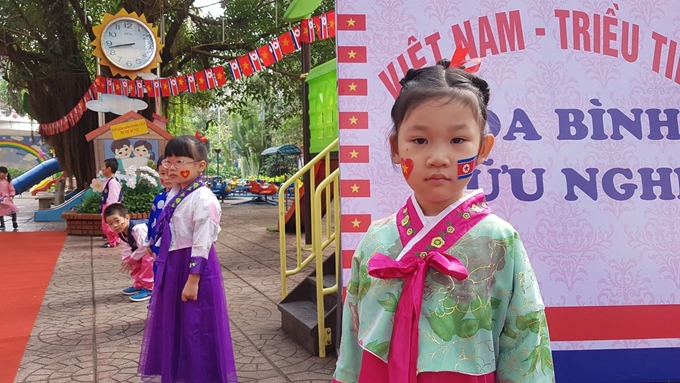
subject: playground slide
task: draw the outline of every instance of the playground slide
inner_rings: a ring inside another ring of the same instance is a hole
[[[59,163],[56,159],[49,159],[39,164],[28,171],[12,180],[12,183],[18,195],[30,189],[34,185],[38,184],[45,179],[61,171],[61,167]]]
[[[292,203],[285,215],[285,229],[287,233],[295,233],[295,215],[297,211],[300,211],[303,215],[305,203],[305,186],[303,185],[300,189],[300,203],[302,205],[300,209],[296,209],[295,202]],[[324,161],[319,161],[315,166],[315,183],[317,187],[325,177],[325,165]],[[324,216],[326,212],[326,208],[325,197],[322,202],[322,216]],[[330,172],[334,171],[338,166],[336,161],[332,161]],[[301,216],[301,227],[304,231],[304,223]]]
[[[56,184],[59,179],[61,179],[61,177],[56,178],[54,177],[48,177],[39,183],[30,188],[31,195],[35,196],[37,193],[42,192],[49,190],[49,188]]]
[[[63,212],[70,210],[77,205],[82,204],[87,192],[92,189],[88,189],[86,190],[80,191],[75,194],[71,193],[65,197],[65,202],[50,209],[36,210],[34,214],[34,222],[50,222],[61,221],[63,220],[61,216]]]

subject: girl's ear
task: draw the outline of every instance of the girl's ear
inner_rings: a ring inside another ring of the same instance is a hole
[[[488,158],[493,147],[495,142],[495,137],[491,134],[486,134],[482,136],[480,151],[477,159],[477,163],[480,164],[484,162]]]
[[[391,155],[392,163],[395,164],[400,164],[400,158],[398,152],[397,138],[396,134],[391,134],[389,138],[390,147],[391,151]]]
[[[202,160],[202,161],[199,162],[199,169],[198,169],[201,173],[205,170],[207,166],[207,162]]]

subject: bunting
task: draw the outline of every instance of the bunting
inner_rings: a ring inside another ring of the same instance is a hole
[[[224,66],[218,66],[201,70],[196,72],[172,77],[149,80],[134,80],[118,78],[108,78],[101,76],[96,76],[95,80],[81,100],[72,110],[59,120],[50,123],[40,124],[39,133],[46,135],[59,134],[73,126],[79,121],[86,110],[85,103],[91,100],[97,100],[97,93],[123,95],[129,97],[142,98],[146,96],[152,98],[176,96],[186,92],[194,92],[213,89],[225,85],[229,77],[234,81],[253,75],[282,60],[284,56],[301,50],[301,43],[309,43],[335,37],[336,16],[333,10],[332,11],[303,20],[288,31],[264,45],[230,61]]]

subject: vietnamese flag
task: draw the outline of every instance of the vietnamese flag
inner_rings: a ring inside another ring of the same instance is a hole
[[[328,37],[331,38],[336,36],[336,18],[334,10],[326,13],[326,17],[328,24]]]
[[[341,163],[369,163],[369,145],[341,145],[339,149],[339,158]]]
[[[212,68],[212,70],[214,75],[216,86],[221,86],[225,85],[227,81],[223,66],[219,66]]]
[[[368,96],[367,83],[367,79],[338,79],[338,96]]]
[[[188,91],[188,88],[187,79],[185,75],[182,75],[177,77],[177,81],[178,87],[180,93],[183,93]]]
[[[337,30],[342,31],[366,31],[366,14],[337,14]]]
[[[367,51],[365,46],[337,46],[337,58],[338,62],[343,63],[367,63]]]
[[[341,232],[346,233],[362,233],[367,231],[372,221],[370,214],[341,214]]]
[[[296,51],[300,49],[300,27],[296,25],[293,29],[281,35],[278,39],[280,43],[283,54],[288,54]]]
[[[339,112],[338,123],[340,129],[368,129],[369,125],[368,112]]]
[[[251,75],[255,72],[254,71],[250,63],[250,59],[249,55],[244,55],[237,58],[238,63],[241,69],[242,75],[246,77]]]
[[[341,197],[370,197],[370,179],[341,179],[340,190]]]
[[[196,82],[198,90],[202,91],[208,89],[208,85],[206,76],[205,75],[204,71],[199,71],[194,73],[195,82]]]
[[[356,249],[347,250],[343,249],[341,252],[342,262],[342,268],[345,269],[350,269],[352,266],[352,259],[356,250]],[[347,283],[347,280],[342,282]]]
[[[171,94],[170,85],[170,81],[166,78],[162,78],[161,80],[160,78],[161,93],[162,97],[169,97]]]
[[[277,62],[277,61],[271,51],[271,46],[268,44],[257,49],[257,52],[264,66],[267,67]]]
[[[95,79],[95,84],[98,92],[101,93],[105,93],[105,89],[106,89],[104,77],[100,75],[97,75]]]

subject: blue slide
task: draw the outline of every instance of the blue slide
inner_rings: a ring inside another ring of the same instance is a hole
[[[45,179],[61,171],[61,167],[57,159],[52,158],[39,164],[28,171],[12,180],[12,184],[16,190],[16,194],[20,194],[28,190]]]

